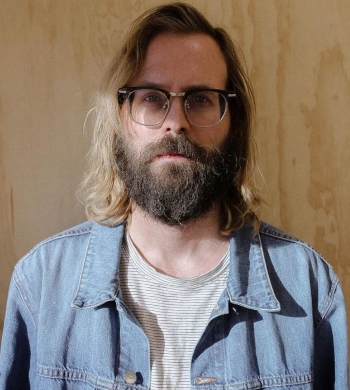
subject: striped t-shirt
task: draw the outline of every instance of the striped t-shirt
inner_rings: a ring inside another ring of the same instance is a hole
[[[138,320],[149,339],[151,352],[151,390],[158,390],[186,390],[190,388],[190,371],[191,359],[195,348],[208,322],[209,317],[226,285],[228,274],[229,256],[228,251],[217,266],[206,274],[196,277],[181,279],[159,273],[145,261],[132,243],[131,239],[127,236],[123,244],[120,269],[120,281],[123,300]]]

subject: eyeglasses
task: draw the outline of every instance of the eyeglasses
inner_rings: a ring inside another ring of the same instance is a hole
[[[215,89],[194,89],[178,93],[166,91],[158,88],[136,87],[125,87],[118,90],[119,101],[121,105],[127,99],[129,117],[135,122],[141,125],[148,126],[156,126],[162,123],[165,119],[169,111],[170,105],[170,97],[182,97],[184,100],[184,107],[187,118],[190,123],[197,127],[209,127],[217,125],[224,117],[227,111],[228,105],[228,98],[236,97],[235,91],[230,91]]]

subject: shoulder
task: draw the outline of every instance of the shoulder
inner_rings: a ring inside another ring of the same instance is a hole
[[[58,257],[62,258],[65,255],[69,256],[70,254],[69,248],[76,251],[82,248],[89,238],[94,226],[94,222],[85,222],[52,236],[44,240],[32,248],[25,256],[20,259],[15,268],[16,269],[25,267],[29,267],[32,262],[39,262],[45,258],[52,261]]]
[[[80,272],[84,260],[89,256],[93,256],[96,252],[100,252],[102,248],[110,247],[114,249],[113,242],[120,241],[124,231],[123,224],[112,227],[89,221],[83,223],[61,232],[44,240],[37,245],[20,260],[15,267],[15,273],[25,272],[34,274],[38,276],[42,273],[58,275],[74,273],[74,269]]]
[[[298,244],[305,245],[311,249],[311,247],[307,244],[298,238],[283,230],[267,223],[262,221],[260,224],[259,234],[264,236],[269,237],[277,242],[279,241],[283,241]]]
[[[288,290],[293,291],[295,296],[299,295],[304,297],[309,295],[312,299],[315,306],[322,312],[326,311],[333,299],[335,292],[339,288],[339,280],[331,265],[324,258],[321,254],[308,244],[282,230],[265,223],[261,223],[259,234],[259,238],[265,261],[268,272],[272,281],[275,286],[285,286]]]
[[[72,296],[74,293],[75,286],[78,282],[84,260],[86,250],[94,223],[86,222],[48,238],[37,245],[16,264],[12,277],[10,291],[19,293],[20,301],[21,299],[29,310],[36,323],[38,322],[38,316],[42,300],[49,300],[56,302],[67,293]]]
[[[101,225],[94,222],[85,222],[46,239],[37,245],[18,262],[13,273],[12,282],[20,294],[21,298],[34,313],[39,313],[42,300],[52,300],[52,302],[68,299],[65,303],[69,306],[81,281],[84,267],[91,271],[91,278],[97,277],[94,272],[103,268],[110,258],[104,253],[100,254],[100,248],[112,248],[113,252],[110,256],[117,257],[114,243],[123,233],[123,225],[114,228]]]
[[[101,237],[108,236],[108,231],[114,229],[109,227],[100,225],[94,222],[88,221],[63,231],[44,240],[31,249],[26,255],[19,260],[15,267],[13,274],[13,279],[18,288],[21,286],[26,286],[30,289],[35,286],[39,290],[41,283],[56,283],[79,278],[84,263],[89,253],[93,252],[96,247],[96,243]]]
[[[28,254],[21,259],[21,261],[30,256],[37,251],[43,248],[49,247],[51,245],[64,243],[70,240],[74,239],[91,234],[95,223],[87,221],[80,224],[70,228],[52,236],[47,238],[39,243],[35,246],[34,246],[32,250],[28,252]]]
[[[259,232],[259,237],[262,246],[265,251],[265,254],[272,256],[276,261],[284,263],[290,263],[294,267],[302,267],[312,268],[316,271],[322,269],[335,279],[335,276],[332,267],[328,261],[315,249],[312,246],[296,237],[280,229],[266,223],[262,221]]]
[[[282,253],[287,254],[298,254],[302,258],[315,259],[320,262],[325,264],[326,267],[330,267],[330,265],[319,252],[307,243],[296,237],[278,228],[268,224],[264,222],[261,222],[259,233],[260,239],[264,247],[268,249],[274,249]]]
[[[84,249],[87,247],[91,233],[94,227],[94,222],[85,222],[81,224],[59,233],[44,240],[31,249],[26,255],[19,260],[15,267],[14,274],[14,278],[18,284],[42,279],[43,275],[49,273],[58,274],[68,268],[74,273],[74,268],[81,267],[81,260],[84,255]]]

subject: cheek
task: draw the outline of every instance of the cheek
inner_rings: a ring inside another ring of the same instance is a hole
[[[125,139],[129,144],[132,148],[136,154],[136,156],[140,156],[141,153],[146,146],[152,143],[159,141],[161,137],[160,132],[152,129],[149,129],[132,121],[130,118],[126,118],[125,125],[124,127],[125,131]]]
[[[211,128],[205,128],[199,129],[194,134],[193,132],[193,137],[189,137],[195,142],[208,150],[215,146],[219,146],[227,137],[229,133],[230,129],[230,115],[226,114],[222,121],[217,125]]]

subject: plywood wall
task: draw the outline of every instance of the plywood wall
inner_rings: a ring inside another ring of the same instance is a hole
[[[350,214],[350,4],[348,0],[187,0],[205,13],[213,22],[226,28],[243,49],[256,94],[257,104],[256,127],[261,170],[266,182],[265,197],[269,205],[263,208],[264,219],[302,238],[317,248],[332,264],[340,276],[346,297],[350,295],[350,242],[349,238]],[[75,199],[75,192],[84,168],[84,157],[88,149],[89,137],[82,132],[84,118],[102,74],[129,22],[143,10],[162,1],[120,0],[2,0],[0,4],[0,289],[0,324],[3,316],[9,278],[15,262],[40,240],[83,220],[83,211]]]

